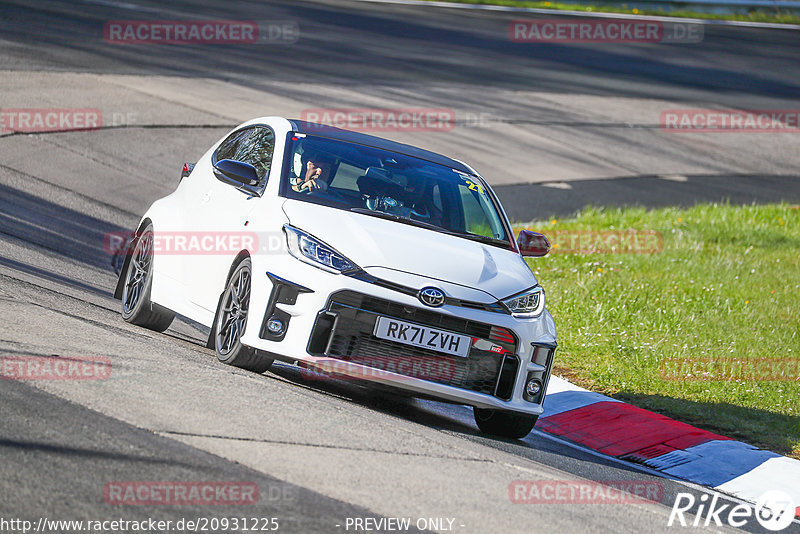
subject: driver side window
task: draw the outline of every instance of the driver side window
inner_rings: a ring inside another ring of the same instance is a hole
[[[229,159],[247,163],[254,166],[261,181],[268,175],[271,166],[274,149],[275,136],[270,128],[263,126],[255,126],[242,129],[233,133],[220,145],[215,153],[214,161]]]

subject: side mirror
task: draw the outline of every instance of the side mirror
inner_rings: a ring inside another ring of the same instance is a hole
[[[214,172],[217,178],[233,185],[243,185],[254,186],[259,184],[259,178],[255,167],[247,163],[229,159],[224,159],[214,163]]]
[[[551,246],[548,240],[543,234],[527,230],[522,230],[516,240],[522,256],[529,257],[541,257],[547,255],[550,250]]]

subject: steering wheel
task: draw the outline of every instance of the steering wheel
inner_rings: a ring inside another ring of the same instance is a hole
[[[421,212],[418,211],[418,206],[415,204],[412,209],[410,214],[412,218],[414,218],[425,221],[426,220],[430,220],[432,216],[426,205],[422,204],[421,207],[423,211]]]

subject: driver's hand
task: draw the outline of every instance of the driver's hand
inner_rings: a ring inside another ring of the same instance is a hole
[[[310,160],[307,164],[307,169],[305,181],[300,185],[299,190],[306,190],[310,191],[313,189],[318,189],[323,191],[327,190],[327,184],[321,177],[323,170],[321,167],[317,166]]]
[[[313,189],[319,189],[320,186],[317,184],[316,180],[312,178],[313,179],[308,179],[296,185],[292,186],[293,190],[297,192],[305,192],[303,191],[309,192]]]
[[[320,176],[322,172],[321,167],[316,166],[311,160],[307,164],[307,170],[305,180],[308,181],[315,178]]]
[[[327,184],[323,181],[312,178],[300,185],[299,189],[300,191],[307,190],[310,192],[313,190],[319,190],[323,191],[327,190]]]
[[[322,191],[327,191],[328,187],[327,183],[323,180],[317,178],[313,178],[307,182],[309,190],[312,189],[318,189]]]

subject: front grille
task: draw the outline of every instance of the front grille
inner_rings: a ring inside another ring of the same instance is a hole
[[[430,310],[407,306],[390,301],[351,291],[343,291],[334,294],[331,299],[331,304],[337,304],[357,308],[377,314],[426,325],[476,337],[488,340],[491,333],[492,325],[446,315]]]
[[[316,347],[319,351],[325,345],[324,354],[334,358],[433,382],[496,396],[503,399],[510,399],[519,363],[516,357],[516,341],[510,331],[504,331],[511,342],[497,340],[497,328],[491,325],[449,316],[419,308],[409,307],[389,301],[350,291],[342,291],[332,296],[326,313],[320,314],[309,348]],[[431,350],[380,339],[372,334],[378,316],[384,316],[467,335],[486,341],[478,348],[473,343],[467,357],[452,356]],[[502,348],[503,354],[490,351],[491,347]]]

